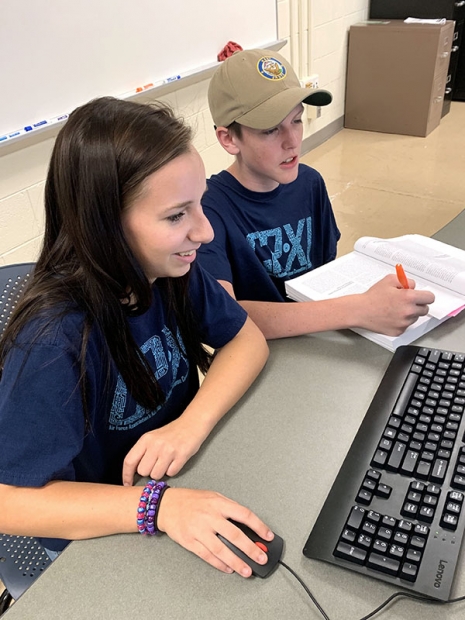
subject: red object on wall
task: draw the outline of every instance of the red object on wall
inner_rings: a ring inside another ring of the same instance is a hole
[[[231,56],[234,52],[238,51],[242,51],[243,49],[240,45],[232,41],[229,41],[225,46],[219,53],[217,56],[217,60],[220,62]]]

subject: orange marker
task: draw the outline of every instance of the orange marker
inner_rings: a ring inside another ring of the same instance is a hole
[[[403,268],[401,264],[396,264],[396,272],[399,282],[404,289],[409,289],[409,286],[407,278]]]

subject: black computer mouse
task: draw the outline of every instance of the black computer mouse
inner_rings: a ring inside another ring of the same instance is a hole
[[[218,536],[222,542],[248,565],[252,568],[252,574],[262,578],[268,577],[274,570],[277,566],[283,551],[284,541],[279,535],[275,534],[272,541],[268,541],[263,539],[254,531],[244,524],[230,519],[231,523],[237,527],[266,553],[268,557],[267,563],[262,565],[255,562],[241,550],[220,534]]]

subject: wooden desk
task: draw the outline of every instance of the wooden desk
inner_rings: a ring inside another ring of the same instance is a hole
[[[266,368],[240,404],[222,421],[201,451],[174,481],[173,485],[215,489],[251,507],[285,540],[284,561],[299,573],[332,620],[354,620],[370,612],[396,590],[392,586],[325,563],[307,559],[302,554],[302,548],[391,357],[388,351],[351,332],[327,333],[271,342],[271,355]],[[6,620],[71,620],[80,619],[119,620],[155,618],[166,620],[275,620],[317,620],[321,617],[300,585],[281,567],[268,579],[244,579],[236,575],[224,575],[178,546],[166,536],[152,539],[133,534],[72,543],[43,575],[5,615]],[[465,613],[465,603],[442,608],[402,600],[376,618],[397,619],[447,620],[462,618]],[[422,339],[423,344],[465,352],[465,314],[448,321]],[[465,248],[465,216],[464,212],[434,237]],[[465,594],[465,562],[462,556],[456,575],[454,595]]]

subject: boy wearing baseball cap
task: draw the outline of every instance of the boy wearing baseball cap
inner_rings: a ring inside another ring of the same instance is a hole
[[[429,304],[435,300],[429,291],[402,290],[395,275],[387,276],[364,293],[316,302],[285,303],[285,281],[331,261],[336,257],[337,243],[340,236],[323,179],[317,171],[299,162],[303,130],[301,119],[305,105],[325,106],[331,102],[332,96],[328,91],[303,89],[296,75],[285,58],[273,51],[257,49],[237,52],[223,62],[213,75],[209,88],[208,98],[218,140],[226,151],[236,157],[229,169],[209,178],[202,204],[215,232],[215,240],[199,249],[199,260],[239,302],[269,339],[321,331],[357,327],[392,335],[399,335],[420,316],[427,314]]]

